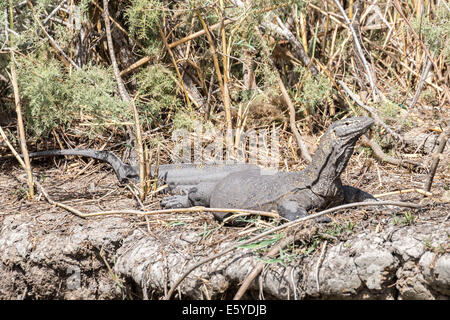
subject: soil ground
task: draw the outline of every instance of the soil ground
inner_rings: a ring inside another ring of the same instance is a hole
[[[6,275],[0,281],[0,296],[5,299],[29,298],[36,299],[59,299],[162,298],[170,286],[187,268],[190,261],[195,261],[223,249],[223,244],[231,244],[244,237],[276,224],[272,221],[253,219],[244,227],[221,226],[209,213],[180,214],[176,213],[145,216],[120,215],[82,219],[61,208],[49,204],[40,193],[35,200],[26,200],[24,173],[11,161],[2,164],[0,171],[0,225],[1,267]],[[433,247],[440,246],[442,255],[448,260],[448,235],[450,231],[448,189],[450,179],[448,159],[443,160],[433,182],[433,196],[427,197],[415,192],[389,196],[384,199],[420,202],[425,206],[421,209],[395,208],[356,208],[329,215],[331,223],[308,222],[294,231],[300,233],[296,245],[287,252],[292,259],[279,263],[270,263],[271,268],[299,267],[300,261],[303,274],[297,298],[399,298],[399,278],[393,277],[387,285],[398,289],[393,292],[367,290],[367,284],[350,294],[340,295],[308,289],[308,274],[317,263],[325,239],[331,249],[364,235],[375,235],[411,228],[428,231],[431,225],[447,234],[447,239]],[[84,213],[112,210],[141,209],[133,194],[126,187],[119,187],[113,174],[106,165],[98,164],[86,167],[82,160],[60,160],[37,162],[34,166],[35,173],[45,179],[41,183],[53,200],[74,207]],[[342,177],[343,183],[361,188],[375,195],[387,192],[422,187],[427,174],[398,167],[380,164],[362,152],[356,152]],[[170,270],[168,261],[160,262],[169,269],[153,275],[167,278],[159,284],[160,279],[151,279],[153,272],[147,271],[144,279],[126,267],[119,256],[130,254],[121,252],[130,242],[141,248],[143,240],[144,244],[159,243],[155,254],[167,257],[172,253],[186,260],[181,268]],[[181,294],[186,298],[230,298],[240,285],[232,281],[213,281],[214,273],[210,274],[208,279],[201,280],[209,286],[186,284]],[[275,284],[260,282],[249,288],[246,298],[268,297],[285,299],[292,298],[293,291],[265,288]],[[85,275],[74,291],[69,289],[68,281],[72,275],[71,267]],[[448,298],[448,290],[429,289],[423,298]],[[162,194],[146,200],[144,204],[146,210],[158,209]],[[244,256],[252,255],[249,269],[267,249],[245,251]],[[231,266],[235,258],[237,268],[241,262],[238,252],[221,262]],[[444,270],[450,274],[449,264],[445,263]],[[237,281],[245,277],[245,271]]]

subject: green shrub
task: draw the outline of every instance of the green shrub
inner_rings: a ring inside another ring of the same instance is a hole
[[[450,11],[442,3],[437,9],[433,17],[427,16],[423,16],[420,18],[414,18],[411,22],[416,31],[424,40],[430,50],[439,54],[443,51],[446,63],[450,63]]]
[[[312,114],[314,114],[317,107],[326,102],[331,101],[332,89],[332,85],[327,77],[321,74],[314,77],[307,73],[307,69],[304,67],[295,66],[295,71],[299,73],[301,79],[303,79],[303,84],[298,95],[297,102],[301,103],[304,107],[310,109]]]
[[[24,114],[27,126],[36,136],[45,136],[55,127],[60,126],[67,127],[72,121],[79,119],[80,113],[89,116],[97,123],[119,119],[123,117],[127,118],[128,107],[114,96],[116,85],[114,81],[112,70],[96,66],[86,66],[69,74],[63,73],[61,64],[56,59],[36,59],[30,60],[19,57],[18,79],[24,107]],[[94,127],[101,129],[101,125]]]
[[[175,110],[179,107],[181,103],[176,94],[177,89],[177,85],[175,81],[175,76],[173,75],[171,70],[160,64],[148,66],[142,69],[135,77],[138,86],[137,87],[139,100],[138,104],[140,112],[150,113],[152,118],[159,120],[161,119],[161,114],[163,110]]]
[[[161,1],[155,0],[131,0],[130,3],[125,12],[125,17],[127,25],[132,36],[139,40],[143,41],[147,47],[146,54],[151,55],[157,54],[161,47],[159,28],[162,24],[161,22],[164,12],[164,6]]]

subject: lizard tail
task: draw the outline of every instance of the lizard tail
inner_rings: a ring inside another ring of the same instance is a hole
[[[100,151],[93,149],[67,149],[65,150],[53,150],[41,151],[29,153],[29,157],[35,158],[38,157],[44,157],[66,155],[70,155],[81,156],[96,159],[101,161],[106,162],[111,165],[120,183],[124,183],[130,179],[135,179],[135,173],[134,167],[123,163],[121,159],[112,152],[110,151]]]

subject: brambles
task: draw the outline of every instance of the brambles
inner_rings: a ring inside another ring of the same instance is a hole
[[[131,98],[135,102],[143,134],[162,127],[161,134],[166,137],[175,129],[193,129],[198,121],[220,129],[227,127],[243,130],[275,126],[298,138],[291,124],[300,125],[298,132],[317,134],[333,120],[361,112],[338,84],[341,80],[366,104],[379,113],[380,119],[400,131],[415,124],[408,107],[426,63],[424,51],[408,33],[404,19],[398,19],[398,13],[391,1],[382,1],[372,6],[360,1],[352,1],[361,4],[360,39],[366,60],[370,63],[381,99],[376,102],[366,82],[365,69],[358,62],[354,48],[355,40],[347,25],[339,16],[343,13],[333,4],[320,1],[214,1],[205,3],[200,1],[123,0],[109,2],[114,53],[121,77]],[[112,129],[116,136],[128,131],[133,115],[118,97],[117,82],[111,68],[111,56],[106,39],[102,5],[101,1],[80,0],[63,3],[58,0],[36,0],[32,11],[27,2],[15,4],[13,9],[15,24],[14,33],[0,32],[0,43],[6,43],[7,35],[13,36],[26,126],[34,138],[72,129],[91,137],[93,133],[104,133]],[[431,51],[435,53],[436,65],[440,65],[442,78],[448,74],[450,23],[446,6],[414,1],[418,5],[402,4],[404,12]],[[417,106],[425,104],[441,107],[445,98],[444,82],[435,75],[434,65],[419,91]],[[12,93],[7,74],[0,71],[0,102],[6,108],[13,110]],[[0,54],[0,70],[8,68],[10,60],[6,46]],[[0,25],[5,25],[7,7],[3,0],[0,4]],[[383,147],[396,147],[389,141],[393,131],[385,130],[378,133],[389,137]],[[354,8],[350,9],[347,2],[346,13],[354,20]],[[315,58],[309,63],[304,62],[304,54],[308,59]],[[279,80],[289,94],[282,92]],[[290,99],[294,103],[286,105],[286,98]],[[437,119],[443,111],[437,108]]]
[[[411,22],[414,28],[419,35],[421,35],[431,51],[438,53],[442,52],[445,58],[446,63],[450,63],[450,10],[444,5],[440,5],[433,14],[425,14],[419,17],[413,18]]]
[[[46,135],[54,128],[61,126],[66,129],[73,123],[87,118],[100,126],[91,126],[92,130],[98,130],[102,128],[101,124],[107,121],[118,121],[128,110],[122,102],[112,95],[115,90],[115,84],[112,75],[112,70],[98,66],[86,66],[69,74],[62,71],[62,66],[55,58],[44,61],[38,56],[31,59],[18,58],[21,68],[18,69],[20,88],[24,102],[24,111],[27,122],[27,128],[37,136]],[[93,86],[90,80],[94,81],[107,94],[102,94],[97,88]]]

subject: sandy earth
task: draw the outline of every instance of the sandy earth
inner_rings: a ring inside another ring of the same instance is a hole
[[[193,263],[233,245],[238,240],[276,225],[275,222],[254,219],[245,227],[222,226],[207,213],[151,215],[145,217],[133,215],[117,215],[82,219],[63,209],[50,205],[39,192],[35,201],[24,199],[24,175],[13,162],[4,162],[0,168],[0,281],[0,299],[162,299],[173,284]],[[357,208],[330,215],[331,223],[308,222],[287,232],[298,236],[296,242],[283,251],[283,258],[268,263],[246,292],[244,298],[301,299],[446,299],[450,297],[450,259],[448,241],[450,229],[448,194],[449,177],[448,160],[440,166],[433,185],[433,196],[426,198],[416,192],[389,196],[382,199],[411,201],[425,205],[422,209],[395,208]],[[36,163],[35,170],[37,176],[45,177],[42,184],[53,200],[76,208],[84,213],[106,210],[139,209],[138,203],[127,188],[118,186],[112,173],[105,165],[96,164],[85,169],[81,160],[58,160],[54,163]],[[240,248],[194,270],[182,283],[175,295],[187,299],[209,299],[232,298],[242,282],[268,249]],[[374,194],[410,188],[421,188],[426,174],[392,166],[383,166],[361,153],[355,155],[343,176],[344,183],[359,187]],[[144,202],[146,210],[158,209],[159,196]]]

